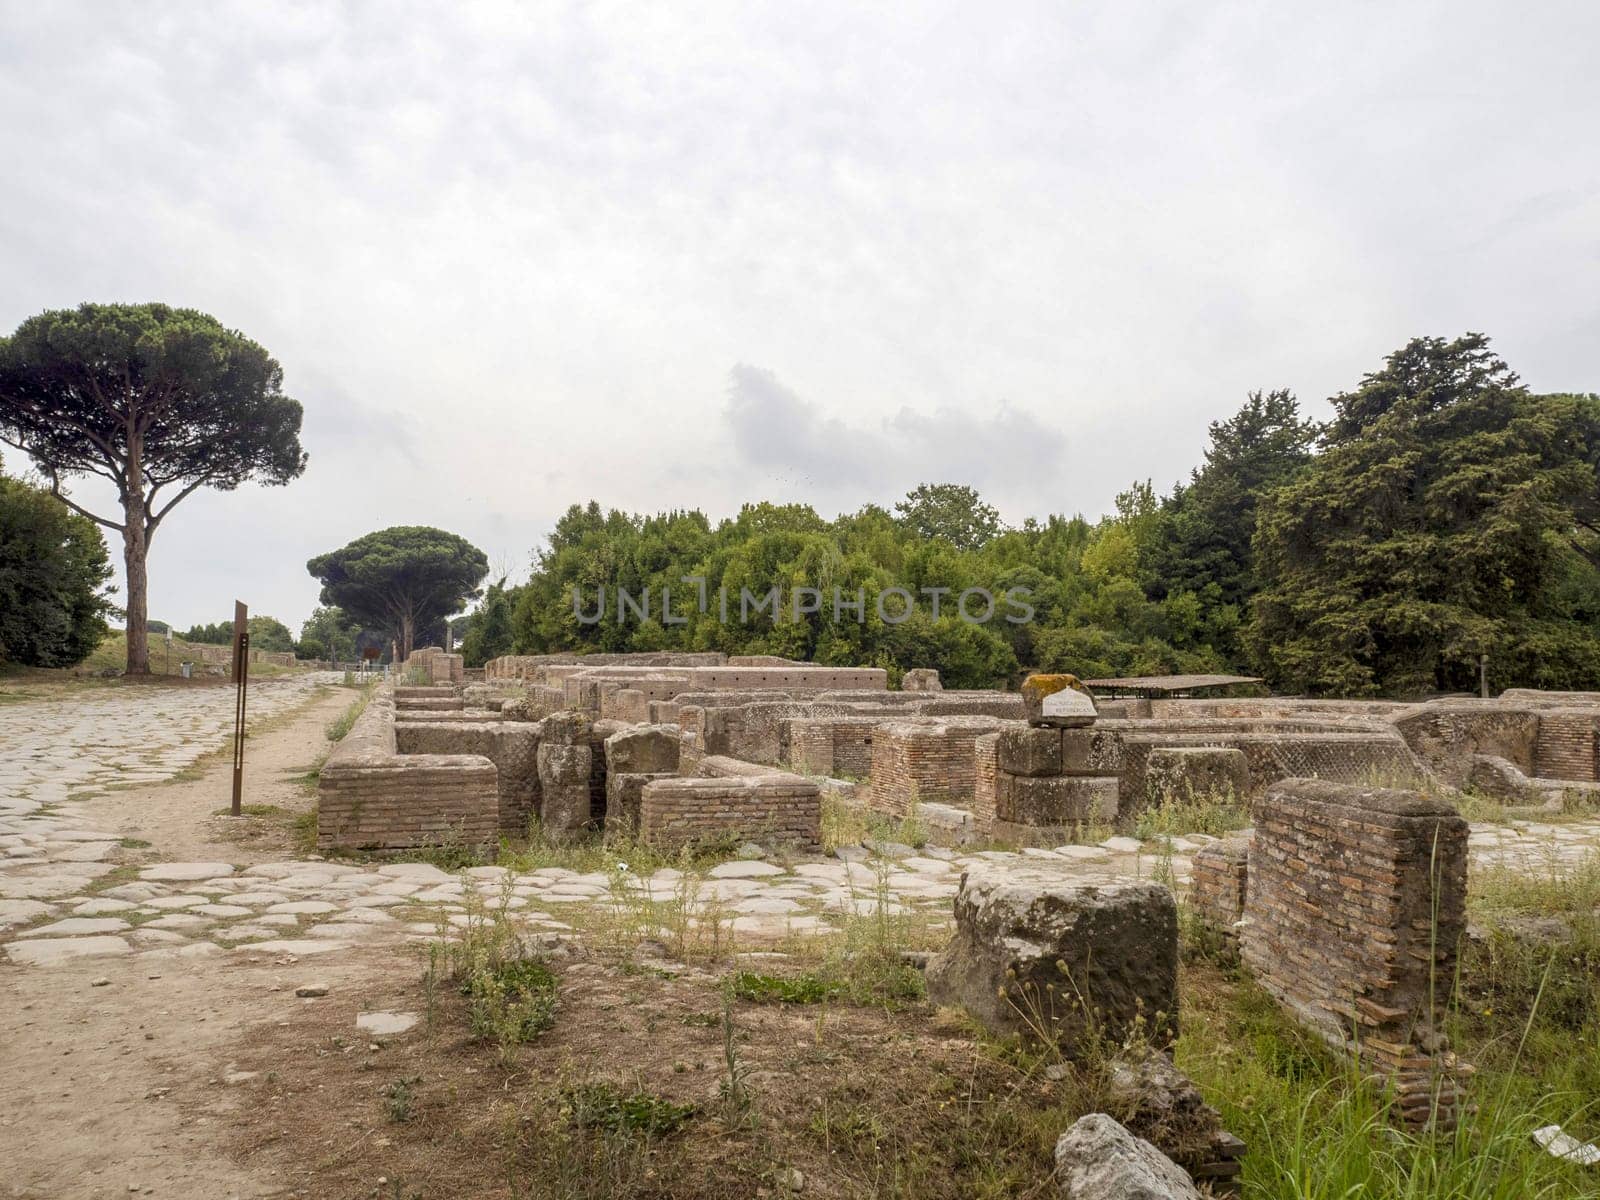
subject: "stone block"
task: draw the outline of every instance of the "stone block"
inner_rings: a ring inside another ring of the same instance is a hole
[[[1063,826],[1078,822],[1111,823],[1118,815],[1118,780],[1114,777],[1072,776],[1020,776],[1001,771],[996,776],[996,816],[999,821],[1023,825],[1046,826]]]
[[[1061,773],[1071,775],[1089,775],[1108,776],[1117,775],[1122,771],[1124,758],[1122,739],[1120,733],[1098,728],[1063,729],[1060,733],[1061,755]]]
[[[1006,727],[999,732],[996,750],[998,769],[1015,776],[1058,776],[1062,769],[1062,731],[1058,729],[1023,725]]]
[[[546,832],[557,837],[573,834],[589,825],[592,819],[591,767],[592,751],[587,744],[576,745],[545,741],[538,746],[537,755],[541,800],[541,822]],[[544,724],[547,735],[553,718],[548,718]]]
[[[676,774],[679,768],[680,748],[680,734],[677,726],[638,726],[610,735],[604,743],[608,772],[628,774]]]
[[[1152,749],[1149,754],[1146,772],[1147,787],[1152,801],[1158,804],[1195,801],[1240,802],[1250,795],[1250,776],[1247,757],[1242,750],[1218,747],[1189,746]]]
[[[1090,692],[1074,675],[1064,674],[1032,674],[1022,684],[1021,691],[1026,719],[1030,725],[1064,728],[1080,727],[1093,724],[1097,713]]]
[[[907,692],[935,692],[942,691],[942,684],[938,671],[931,668],[910,669],[904,673],[901,680],[901,690]]]
[[[1058,1141],[1055,1148],[1056,1180],[1060,1195],[1067,1200],[1202,1200],[1190,1177],[1149,1142],[1135,1136],[1106,1113],[1091,1113],[1079,1119]]]
[[[1069,1057],[1085,1052],[1097,1036],[1119,1041],[1138,1029],[1160,1044],[1177,1033],[1177,908],[1170,889],[1149,881],[1086,882],[1070,863],[1028,859],[982,863],[964,871],[955,904],[956,933],[948,946],[927,967],[928,994],[937,1003],[964,1007],[995,1033],[1053,1042]]]

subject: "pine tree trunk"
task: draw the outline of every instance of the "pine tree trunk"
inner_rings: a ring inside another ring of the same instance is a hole
[[[127,506],[124,533],[124,555],[127,591],[126,596],[126,634],[127,648],[126,675],[146,675],[150,674],[148,638],[147,593],[147,548],[142,497]]]
[[[401,666],[410,656],[413,648],[414,628],[414,621],[411,615],[408,613],[402,617],[401,629],[400,662]]]

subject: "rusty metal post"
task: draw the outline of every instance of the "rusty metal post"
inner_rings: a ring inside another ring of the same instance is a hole
[[[231,814],[236,817],[242,816],[242,792],[246,707],[249,659],[249,639],[247,623],[247,608],[244,603],[236,601],[234,623],[233,650],[233,677],[236,689],[236,699]]]

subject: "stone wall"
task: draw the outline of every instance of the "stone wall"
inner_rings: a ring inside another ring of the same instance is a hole
[[[458,844],[485,851],[495,845],[501,820],[496,766],[489,758],[471,754],[435,754],[403,755],[397,753],[394,708],[388,696],[375,697],[347,735],[332,752],[320,771],[318,793],[318,850],[337,849],[408,849],[433,844]]]
[[[666,849],[715,842],[753,841],[769,849],[780,845],[810,852],[820,848],[820,789],[815,782],[795,775],[775,774],[743,777],[662,779],[647,783],[642,792],[639,835],[648,844]]]
[[[1439,1020],[1452,997],[1458,944],[1466,931],[1467,824],[1450,805],[1407,790],[1357,787],[1318,780],[1285,780],[1271,786],[1256,806],[1240,947],[1242,957],[1264,988],[1309,1027],[1338,1044],[1358,1043],[1362,1058],[1394,1080],[1403,1117],[1411,1125],[1454,1125],[1457,1099],[1453,1057],[1440,1050]]]
[[[993,817],[990,828],[995,835],[1009,841],[1058,844],[1069,839],[1086,825],[1109,824],[1119,815],[1119,770],[1122,764],[1122,741],[1117,733],[1095,726],[1074,728],[1040,727],[1008,722],[998,733],[994,746]]]
[[[1412,750],[1442,779],[1453,787],[1466,785],[1474,756],[1487,755],[1504,758],[1529,775],[1534,774],[1534,754],[1540,718],[1535,710],[1526,706],[1511,707],[1496,701],[1461,699],[1409,706],[1394,715],[1391,722]]]

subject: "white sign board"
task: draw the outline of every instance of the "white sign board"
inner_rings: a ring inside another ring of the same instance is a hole
[[[1041,705],[1041,715],[1045,717],[1094,719],[1097,713],[1091,698],[1086,694],[1074,688],[1068,687],[1045,696]]]

